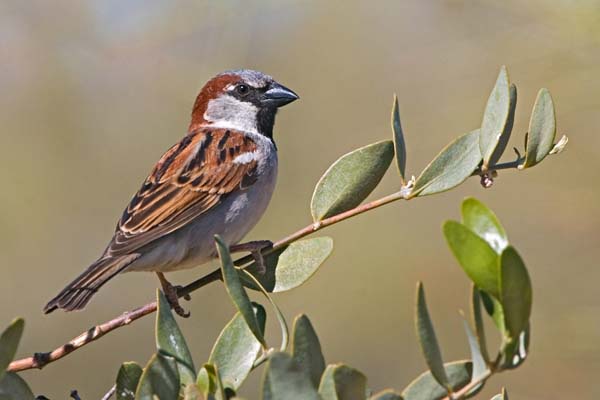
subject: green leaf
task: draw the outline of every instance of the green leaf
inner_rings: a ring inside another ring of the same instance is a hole
[[[453,221],[446,221],[443,226],[443,230],[445,237],[452,252],[465,272],[469,277],[479,288],[493,296],[499,299],[499,256],[486,241],[481,238],[471,230],[459,222]]]
[[[480,296],[483,304],[486,311],[491,317],[494,323],[503,336],[506,330],[504,320],[504,314],[501,303],[495,298],[483,291],[480,291]]]
[[[229,323],[225,326],[214,345],[209,358],[209,363],[217,366],[219,370],[224,386],[237,390],[246,378],[251,370],[261,348],[261,345],[250,330],[241,314],[238,312]],[[252,303],[256,317],[259,322],[259,326],[263,335],[265,326],[266,314],[264,309],[260,304]]]
[[[443,149],[436,157],[423,171],[416,180],[409,197],[423,196],[445,191],[450,189],[458,185],[467,179],[474,171],[481,160],[481,155],[478,148],[479,136],[479,130],[475,130],[458,138]]]
[[[404,400],[401,396],[391,389],[387,389],[385,390],[377,393],[368,398],[370,399],[368,400]]]
[[[28,385],[19,375],[13,372],[6,372],[0,380],[0,400],[34,400],[35,397]]]
[[[398,168],[402,186],[406,185],[405,171],[406,167],[406,160],[407,158],[405,141],[400,118],[397,95],[394,95],[394,101],[392,111],[391,124],[393,133],[395,154],[396,164]]]
[[[522,169],[531,167],[542,161],[549,153],[553,149],[556,130],[556,124],[554,106],[552,98],[548,90],[543,87],[538,93],[534,106],[530,121],[526,145],[526,158],[524,162],[520,167]]]
[[[12,360],[13,360],[23,332],[24,326],[24,320],[21,318],[15,318],[0,336],[0,379],[1,379]]]
[[[317,335],[310,321],[307,316],[302,314],[295,319],[293,328],[292,351],[292,356],[298,363],[303,370],[307,372],[315,388],[318,388],[321,377],[325,368],[325,361],[321,350],[321,346]]]
[[[205,363],[198,373],[197,385],[201,392],[203,393],[206,400],[226,400],[227,398],[218,368],[214,365],[207,363]]]
[[[266,290],[260,283],[256,278],[245,270],[241,270],[249,280],[252,280],[254,285],[259,288],[261,292],[267,299],[273,308],[280,327],[282,337],[282,341],[280,347],[280,351],[284,351],[287,349],[289,337],[289,332],[287,323],[283,314],[278,306],[274,301],[270,295]]]
[[[263,400],[321,400],[308,375],[303,370],[296,360],[286,353],[280,352],[271,354],[266,368],[262,386]]]
[[[417,297],[415,317],[415,322],[417,337],[427,364],[433,376],[440,385],[450,389],[449,381],[444,368],[441,352],[438,344],[433,325],[428,312],[423,286],[421,282],[417,283]]]
[[[512,132],[513,127],[517,101],[517,89],[514,84],[510,84],[509,93],[510,103],[509,108],[509,112],[507,120],[501,135],[499,139],[495,149],[487,165],[491,165],[493,167],[499,161],[507,146]]]
[[[136,393],[135,399],[140,400],[152,399],[155,395],[162,400],[174,400],[178,399],[180,388],[180,382],[176,359],[160,353],[156,353],[152,357],[144,369],[139,381]]]
[[[462,204],[462,221],[464,225],[483,239],[499,254],[508,246],[508,238],[506,232],[493,212],[477,199],[471,197],[464,200]]]
[[[479,143],[480,153],[483,158],[483,166],[485,170],[490,163],[490,161],[502,137],[509,118],[511,103],[511,98],[508,74],[505,66],[502,66],[495,85],[488,99],[485,110],[479,136]],[[514,93],[516,105],[516,87]]]
[[[270,254],[264,256],[264,261],[266,270],[263,274],[255,262],[248,266],[245,270],[253,275],[262,285],[269,292],[280,292],[290,290],[299,286],[309,279],[330,255],[333,249],[333,240],[328,237],[320,237],[297,241],[282,249],[277,250]],[[251,289],[258,290],[255,284],[244,276],[244,274],[239,274],[245,286]]]
[[[447,389],[439,385],[432,375],[430,370],[422,374],[407,386],[401,393],[403,400],[439,400],[445,398],[448,394]],[[456,361],[444,364],[445,371],[453,391],[457,391],[466,385],[471,381],[472,371],[472,362],[465,360],[461,361]]]
[[[228,247],[219,235],[215,235],[219,257],[221,261],[221,269],[224,283],[227,291],[235,306],[243,317],[250,330],[265,349],[267,347],[255,314],[248,296],[243,287],[236,268],[234,267]]]
[[[504,338],[504,342],[501,349],[502,358],[501,367],[503,369],[512,369],[516,368],[522,364],[528,356],[530,335],[530,326],[528,325],[523,332],[522,331],[517,339],[508,339]]]
[[[508,246],[503,252],[501,258],[501,301],[504,312],[505,325],[511,338],[518,338],[519,334],[528,326],[532,303],[532,291],[531,282],[526,268],[520,256],[512,246]]]
[[[487,349],[483,320],[481,312],[481,305],[480,292],[478,288],[473,284],[471,290],[471,312],[472,324],[475,328],[475,332],[476,336],[483,359],[485,360],[486,364],[490,362],[490,359],[488,354]]]
[[[175,319],[172,314],[170,306],[162,291],[157,289],[157,300],[158,310],[156,320],[156,345],[158,350],[163,354],[173,357],[176,361],[182,386],[196,381],[195,369],[192,358],[183,335]]]
[[[488,372],[487,364],[483,357],[482,353],[480,349],[478,341],[476,337],[469,326],[463,315],[463,323],[465,331],[467,336],[471,357],[472,364],[473,368],[472,375],[472,381],[478,380]]]
[[[116,396],[117,400],[134,400],[137,387],[143,371],[141,367],[135,362],[124,362],[121,366],[118,372],[116,383]]]
[[[366,396],[366,377],[359,371],[343,364],[328,365],[323,375],[319,387],[319,394],[323,400],[364,400]]]
[[[358,149],[344,155],[328,168],[317,184],[315,188],[311,202],[311,213],[315,222],[320,221],[325,218],[344,212],[357,206],[373,191],[386,172],[394,156],[394,144],[390,141],[382,141]]]

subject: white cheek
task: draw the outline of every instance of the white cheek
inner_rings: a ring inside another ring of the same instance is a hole
[[[240,101],[229,95],[222,95],[217,98],[209,101],[206,111],[204,115],[204,119],[210,122],[212,126],[217,128],[232,129],[238,130],[243,132],[258,133],[257,128],[256,117],[259,109],[251,103]]]

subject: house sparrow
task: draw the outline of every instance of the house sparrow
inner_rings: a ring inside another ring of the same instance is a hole
[[[278,163],[276,146],[273,139],[273,128],[277,109],[298,99],[295,93],[261,72],[249,70],[225,71],[207,82],[197,97],[192,112],[188,133],[162,156],[139,190],[133,197],[118,222],[115,233],[102,256],[66,287],[43,308],[47,314],[58,308],[68,311],[81,310],[105,283],[119,273],[133,271],[153,271],[157,273],[167,297],[178,314],[188,316],[179,305],[176,290],[164,277],[165,272],[198,266],[217,256],[213,235],[218,234],[231,246],[231,251],[250,251],[257,255],[265,244],[261,242],[238,243],[258,221],[266,209],[274,189]]]

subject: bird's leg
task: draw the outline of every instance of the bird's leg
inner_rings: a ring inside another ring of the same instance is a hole
[[[256,262],[258,271],[260,274],[264,274],[266,271],[266,267],[262,253],[263,250],[270,248],[274,245],[270,240],[260,240],[258,241],[251,241],[244,243],[232,245],[229,249],[231,253],[240,252],[250,252]]]
[[[162,287],[164,293],[173,310],[180,316],[186,318],[190,317],[190,312],[186,312],[179,303],[179,300],[177,292],[177,287],[172,285],[161,272],[156,272]]]

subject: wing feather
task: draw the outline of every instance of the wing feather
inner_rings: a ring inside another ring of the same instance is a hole
[[[253,158],[244,164],[233,161],[240,155],[256,151],[257,147],[256,143],[241,132],[231,130],[206,128],[191,133],[167,151],[161,158],[138,192],[133,197],[117,225],[115,234],[104,254],[108,256],[117,256],[132,253],[155,240],[184,226],[194,219],[215,207],[225,196],[239,190],[244,190],[254,182],[253,176],[258,163]]]

